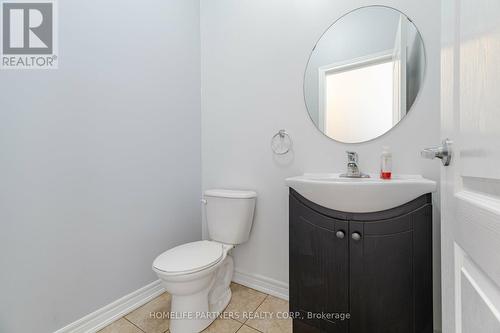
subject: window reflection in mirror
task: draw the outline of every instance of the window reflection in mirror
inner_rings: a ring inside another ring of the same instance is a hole
[[[328,29],[317,44],[311,55],[305,75],[304,90],[307,107],[311,118],[320,131],[338,141],[352,143],[368,141],[386,133],[404,118],[414,103],[423,81],[425,65],[425,53],[422,39],[414,24],[403,14],[394,9],[381,6],[372,6],[358,9],[344,16]]]

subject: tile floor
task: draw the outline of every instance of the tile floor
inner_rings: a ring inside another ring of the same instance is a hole
[[[277,313],[288,312],[288,302],[246,287],[234,283],[231,285],[232,295],[231,302],[225,310],[225,314],[216,320],[206,329],[202,332],[213,333],[292,333],[292,323],[290,319],[276,319]],[[165,293],[101,330],[99,333],[168,333],[169,324],[169,320],[165,318],[155,318],[149,314],[157,312],[163,313],[170,311],[170,295]]]

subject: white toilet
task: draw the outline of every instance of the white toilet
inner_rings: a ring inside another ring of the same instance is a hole
[[[233,274],[233,259],[228,253],[235,245],[244,243],[248,240],[252,224],[257,193],[250,191],[219,190],[207,190],[204,194],[204,201],[206,209],[206,218],[210,241],[200,241],[184,244],[171,249],[158,256],[153,263],[153,269],[161,280],[164,287],[172,296],[170,320],[170,333],[193,333],[202,331],[214,321],[219,313],[223,311],[231,299],[230,285]]]

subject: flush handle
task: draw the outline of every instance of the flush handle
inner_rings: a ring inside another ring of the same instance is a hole
[[[444,166],[449,166],[451,162],[452,155],[451,144],[452,146],[452,141],[448,139],[444,139],[446,140],[443,140],[442,145],[425,149],[421,152],[421,156],[424,158],[430,159],[434,159],[436,158],[441,159]]]
[[[361,234],[357,232],[353,232],[355,233],[352,233],[352,239],[355,241],[359,241],[361,238]]]

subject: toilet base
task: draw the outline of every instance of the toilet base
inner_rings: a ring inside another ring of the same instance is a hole
[[[180,295],[176,295],[172,292],[171,316],[169,329],[171,333],[192,333],[201,332],[211,324],[229,304],[232,296],[230,286],[234,269],[232,257],[228,255],[211,274],[210,282],[207,287],[194,294],[188,295],[184,294]]]

